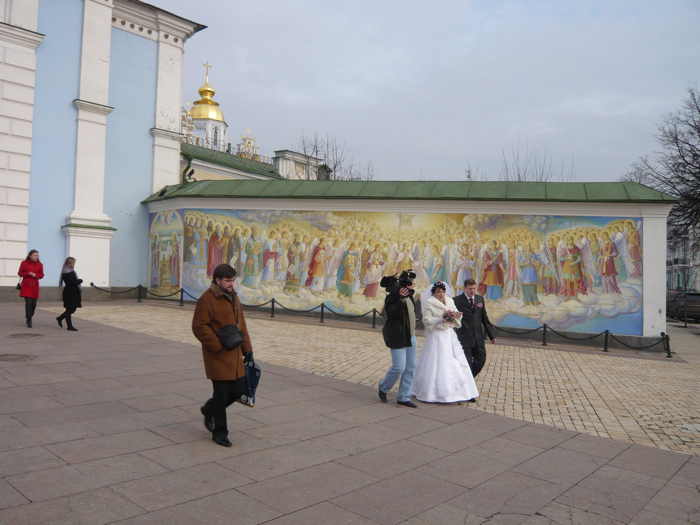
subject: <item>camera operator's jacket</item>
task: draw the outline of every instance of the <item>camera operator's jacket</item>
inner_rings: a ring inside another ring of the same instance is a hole
[[[197,303],[192,323],[192,329],[195,336],[202,344],[203,360],[207,378],[211,380],[235,380],[245,376],[245,369],[242,355],[253,350],[240,301],[235,292],[228,297],[217,285],[212,284],[210,288],[202,294]],[[222,327],[233,324],[237,326],[243,335],[244,340],[241,346],[232,350],[225,350],[220,341],[217,334]]]
[[[384,315],[385,321],[383,329],[383,335],[385,343],[389,348],[393,349],[404,348],[412,346],[411,337],[411,330],[409,314],[405,303],[397,288],[389,293],[385,299],[384,310]],[[415,302],[412,294],[405,299],[412,302],[415,310]]]

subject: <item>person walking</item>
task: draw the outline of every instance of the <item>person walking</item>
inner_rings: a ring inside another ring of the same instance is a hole
[[[426,337],[416,371],[413,388],[414,395],[420,402],[435,403],[461,403],[476,399],[479,395],[469,364],[454,329],[460,327],[463,314],[458,311],[448,292],[449,284],[438,281],[421,297],[422,319],[425,330]]]
[[[82,307],[81,300],[81,290],[80,286],[83,281],[79,279],[75,270],[76,259],[72,257],[67,257],[62,268],[60,277],[59,286],[63,288],[62,295],[63,303],[65,310],[61,315],[56,318],[59,326],[63,329],[63,320],[66,321],[68,331],[78,331],[74,326],[72,322],[72,316],[78,308]]]
[[[467,279],[464,283],[464,292],[455,298],[454,302],[458,311],[462,313],[461,326],[455,330],[475,379],[483,367],[486,360],[486,353],[484,341],[487,335],[491,343],[495,343],[491,322],[488,317],[483,296],[476,294],[477,284],[473,279]]]
[[[234,286],[237,271],[227,264],[220,264],[214,268],[211,286],[202,295],[197,302],[192,323],[192,330],[195,336],[202,344],[202,351],[206,377],[212,381],[214,395],[199,409],[204,416],[204,427],[212,433],[212,440],[223,447],[232,447],[227,424],[226,408],[246,394],[245,363],[253,357],[253,350],[242,307]]]
[[[28,255],[21,263],[18,271],[18,275],[21,279],[20,285],[20,297],[24,298],[25,302],[25,310],[26,326],[32,329],[32,319],[35,312],[39,295],[39,282],[44,276],[43,265],[40,261],[38,251],[33,249],[29,251]]]
[[[413,281],[417,275],[410,270],[402,272],[398,280],[394,276],[382,278],[381,284],[388,292],[385,300],[384,311],[385,323],[383,329],[384,343],[391,349],[392,365],[378,387],[378,396],[382,402],[387,403],[387,394],[400,378],[400,383],[397,398],[397,405],[413,408],[417,408],[416,404],[411,401],[411,393],[416,364],[416,333],[415,329],[416,321]]]

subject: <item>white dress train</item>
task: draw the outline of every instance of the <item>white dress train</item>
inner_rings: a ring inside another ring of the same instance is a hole
[[[468,363],[454,329],[461,324],[457,321],[444,321],[443,314],[447,311],[458,311],[450,296],[445,296],[445,304],[431,295],[422,305],[423,321],[426,332],[425,343],[417,364],[413,385],[413,395],[422,402],[449,403],[469,400],[478,397],[479,393]]]

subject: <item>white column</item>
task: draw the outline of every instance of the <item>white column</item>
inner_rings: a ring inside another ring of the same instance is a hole
[[[109,285],[109,260],[110,242],[113,232],[110,218],[104,214],[104,199],[107,117],[112,109],[108,104],[112,19],[112,0],[84,0],[83,24],[79,96],[74,102],[77,109],[77,130],[74,208],[63,228],[67,239],[67,253],[82,261],[84,274],[89,276],[91,281],[103,286]]]
[[[44,36],[36,32],[38,16],[38,0],[0,0],[0,286],[11,286],[17,282],[16,272],[20,261],[27,253],[30,175],[32,148],[32,127],[36,73],[36,50]]]
[[[159,17],[158,53],[155,127],[151,131],[154,137],[152,189],[154,193],[164,186],[181,183],[180,168],[180,145],[181,141],[180,122],[183,46],[182,33],[172,27],[168,28],[164,19]]]
[[[658,337],[661,332],[666,332],[666,251],[667,217],[668,210],[663,214],[656,214],[643,217],[643,337]]]

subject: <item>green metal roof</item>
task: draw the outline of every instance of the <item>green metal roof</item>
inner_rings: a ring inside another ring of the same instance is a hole
[[[213,150],[190,144],[184,143],[181,146],[181,154],[185,157],[191,159],[195,159],[253,174],[277,179],[281,178],[278,172],[269,164],[253,160],[243,158],[229,153]]]
[[[531,182],[475,181],[300,181],[282,179],[278,180],[232,180],[200,181],[167,187],[143,201],[150,202],[183,197],[202,198],[263,198],[308,199],[354,199],[511,201],[589,202],[618,203],[660,203],[673,204],[676,200],[671,196],[634,182]]]

